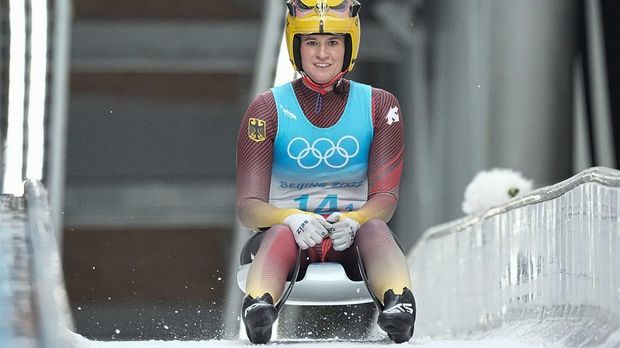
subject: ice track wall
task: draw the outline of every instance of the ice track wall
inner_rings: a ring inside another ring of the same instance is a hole
[[[477,338],[499,332],[506,334],[534,337],[561,346],[595,346],[620,347],[620,171],[596,166],[555,185],[537,190],[528,195],[482,213],[429,229],[408,254],[418,306],[417,336]]]
[[[46,348],[72,348],[69,338],[69,330],[72,326],[62,272],[59,251],[50,221],[47,193],[40,182],[30,181],[26,183],[24,198],[10,195],[0,195],[0,315],[0,347],[17,348],[41,347]]]

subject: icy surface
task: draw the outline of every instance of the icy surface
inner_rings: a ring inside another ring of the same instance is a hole
[[[528,328],[537,324],[536,320],[511,326],[501,327],[482,336],[464,340],[445,337],[414,336],[408,343],[395,345],[383,334],[370,334],[371,339],[365,340],[311,339],[306,338],[298,339],[274,339],[266,346],[283,347],[313,347],[326,348],[330,347],[345,348],[363,347],[367,348],[384,347],[389,346],[394,347],[411,346],[427,348],[547,348],[563,347],[561,345],[549,344],[535,335],[531,335]],[[92,348],[198,348],[233,347],[262,347],[266,345],[253,345],[247,339],[231,340],[219,340],[185,341],[180,340],[170,341],[151,340],[145,341],[93,341],[73,332],[68,332],[71,341],[75,347]]]
[[[90,348],[204,348],[256,346],[247,341],[230,341],[222,340],[200,341],[137,341],[113,342],[91,341],[81,338],[78,345],[79,347]],[[410,346],[432,348],[448,348],[452,347],[465,348],[480,348],[491,347],[495,348],[499,347],[506,348],[526,348],[549,347],[542,344],[526,343],[514,339],[502,338],[491,338],[479,340],[432,340],[429,338],[422,338],[418,339],[413,339],[408,343],[397,346]],[[329,348],[333,347],[344,348],[350,348],[363,347],[367,348],[393,346],[389,341],[371,342],[349,342],[305,340],[301,339],[299,340],[275,341],[270,343],[269,346],[280,347],[320,347]]]
[[[194,348],[236,347],[245,346],[255,346],[248,342],[228,341],[145,341],[141,342],[91,342],[85,347],[98,348],[108,347],[114,348]],[[488,347],[516,348],[537,347],[544,347],[541,345],[526,345],[507,339],[487,339],[489,340],[473,341],[420,341],[414,340],[408,344],[418,347],[439,348],[447,347],[472,348],[477,347],[481,348]],[[341,342],[326,341],[322,342],[301,340],[288,343],[273,342],[269,346],[282,347],[331,347],[347,348],[366,347],[384,347],[390,343],[379,343]]]

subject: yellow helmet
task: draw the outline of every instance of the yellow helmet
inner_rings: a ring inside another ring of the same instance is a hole
[[[343,72],[352,70],[357,58],[360,39],[360,23],[358,14],[361,4],[356,0],[287,0],[288,13],[286,20],[286,40],[290,60],[297,71],[303,71],[300,52],[300,35],[323,33],[330,34],[343,34],[345,38],[345,55],[342,70]]]

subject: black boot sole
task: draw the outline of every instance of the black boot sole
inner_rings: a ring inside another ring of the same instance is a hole
[[[380,313],[377,323],[382,330],[386,332],[391,340],[396,343],[403,343],[409,341],[413,334],[413,325],[411,315],[404,313]]]
[[[252,343],[259,344],[265,344],[271,339],[273,323],[277,320],[278,313],[275,307],[271,306],[264,306],[257,309],[247,316],[244,321],[247,336]]]

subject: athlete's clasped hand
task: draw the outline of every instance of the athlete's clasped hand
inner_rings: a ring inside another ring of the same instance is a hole
[[[346,215],[346,213],[335,212],[326,218],[327,222],[331,223],[330,234],[332,241],[332,246],[334,250],[339,251],[345,250],[351,246],[355,239],[356,232],[360,226],[358,222]]]
[[[308,213],[296,213],[285,218],[283,222],[289,226],[298,245],[304,250],[317,244],[321,243],[322,239],[328,235],[329,231],[330,225],[321,215]]]
[[[320,215],[309,213],[297,213],[290,215],[284,219],[284,223],[289,226],[297,243],[303,250],[321,243],[322,239],[328,236],[332,239],[332,246],[334,250],[339,251],[347,250],[354,242],[356,233],[360,226],[358,222],[352,218],[348,217],[346,213],[335,212],[325,218]]]

